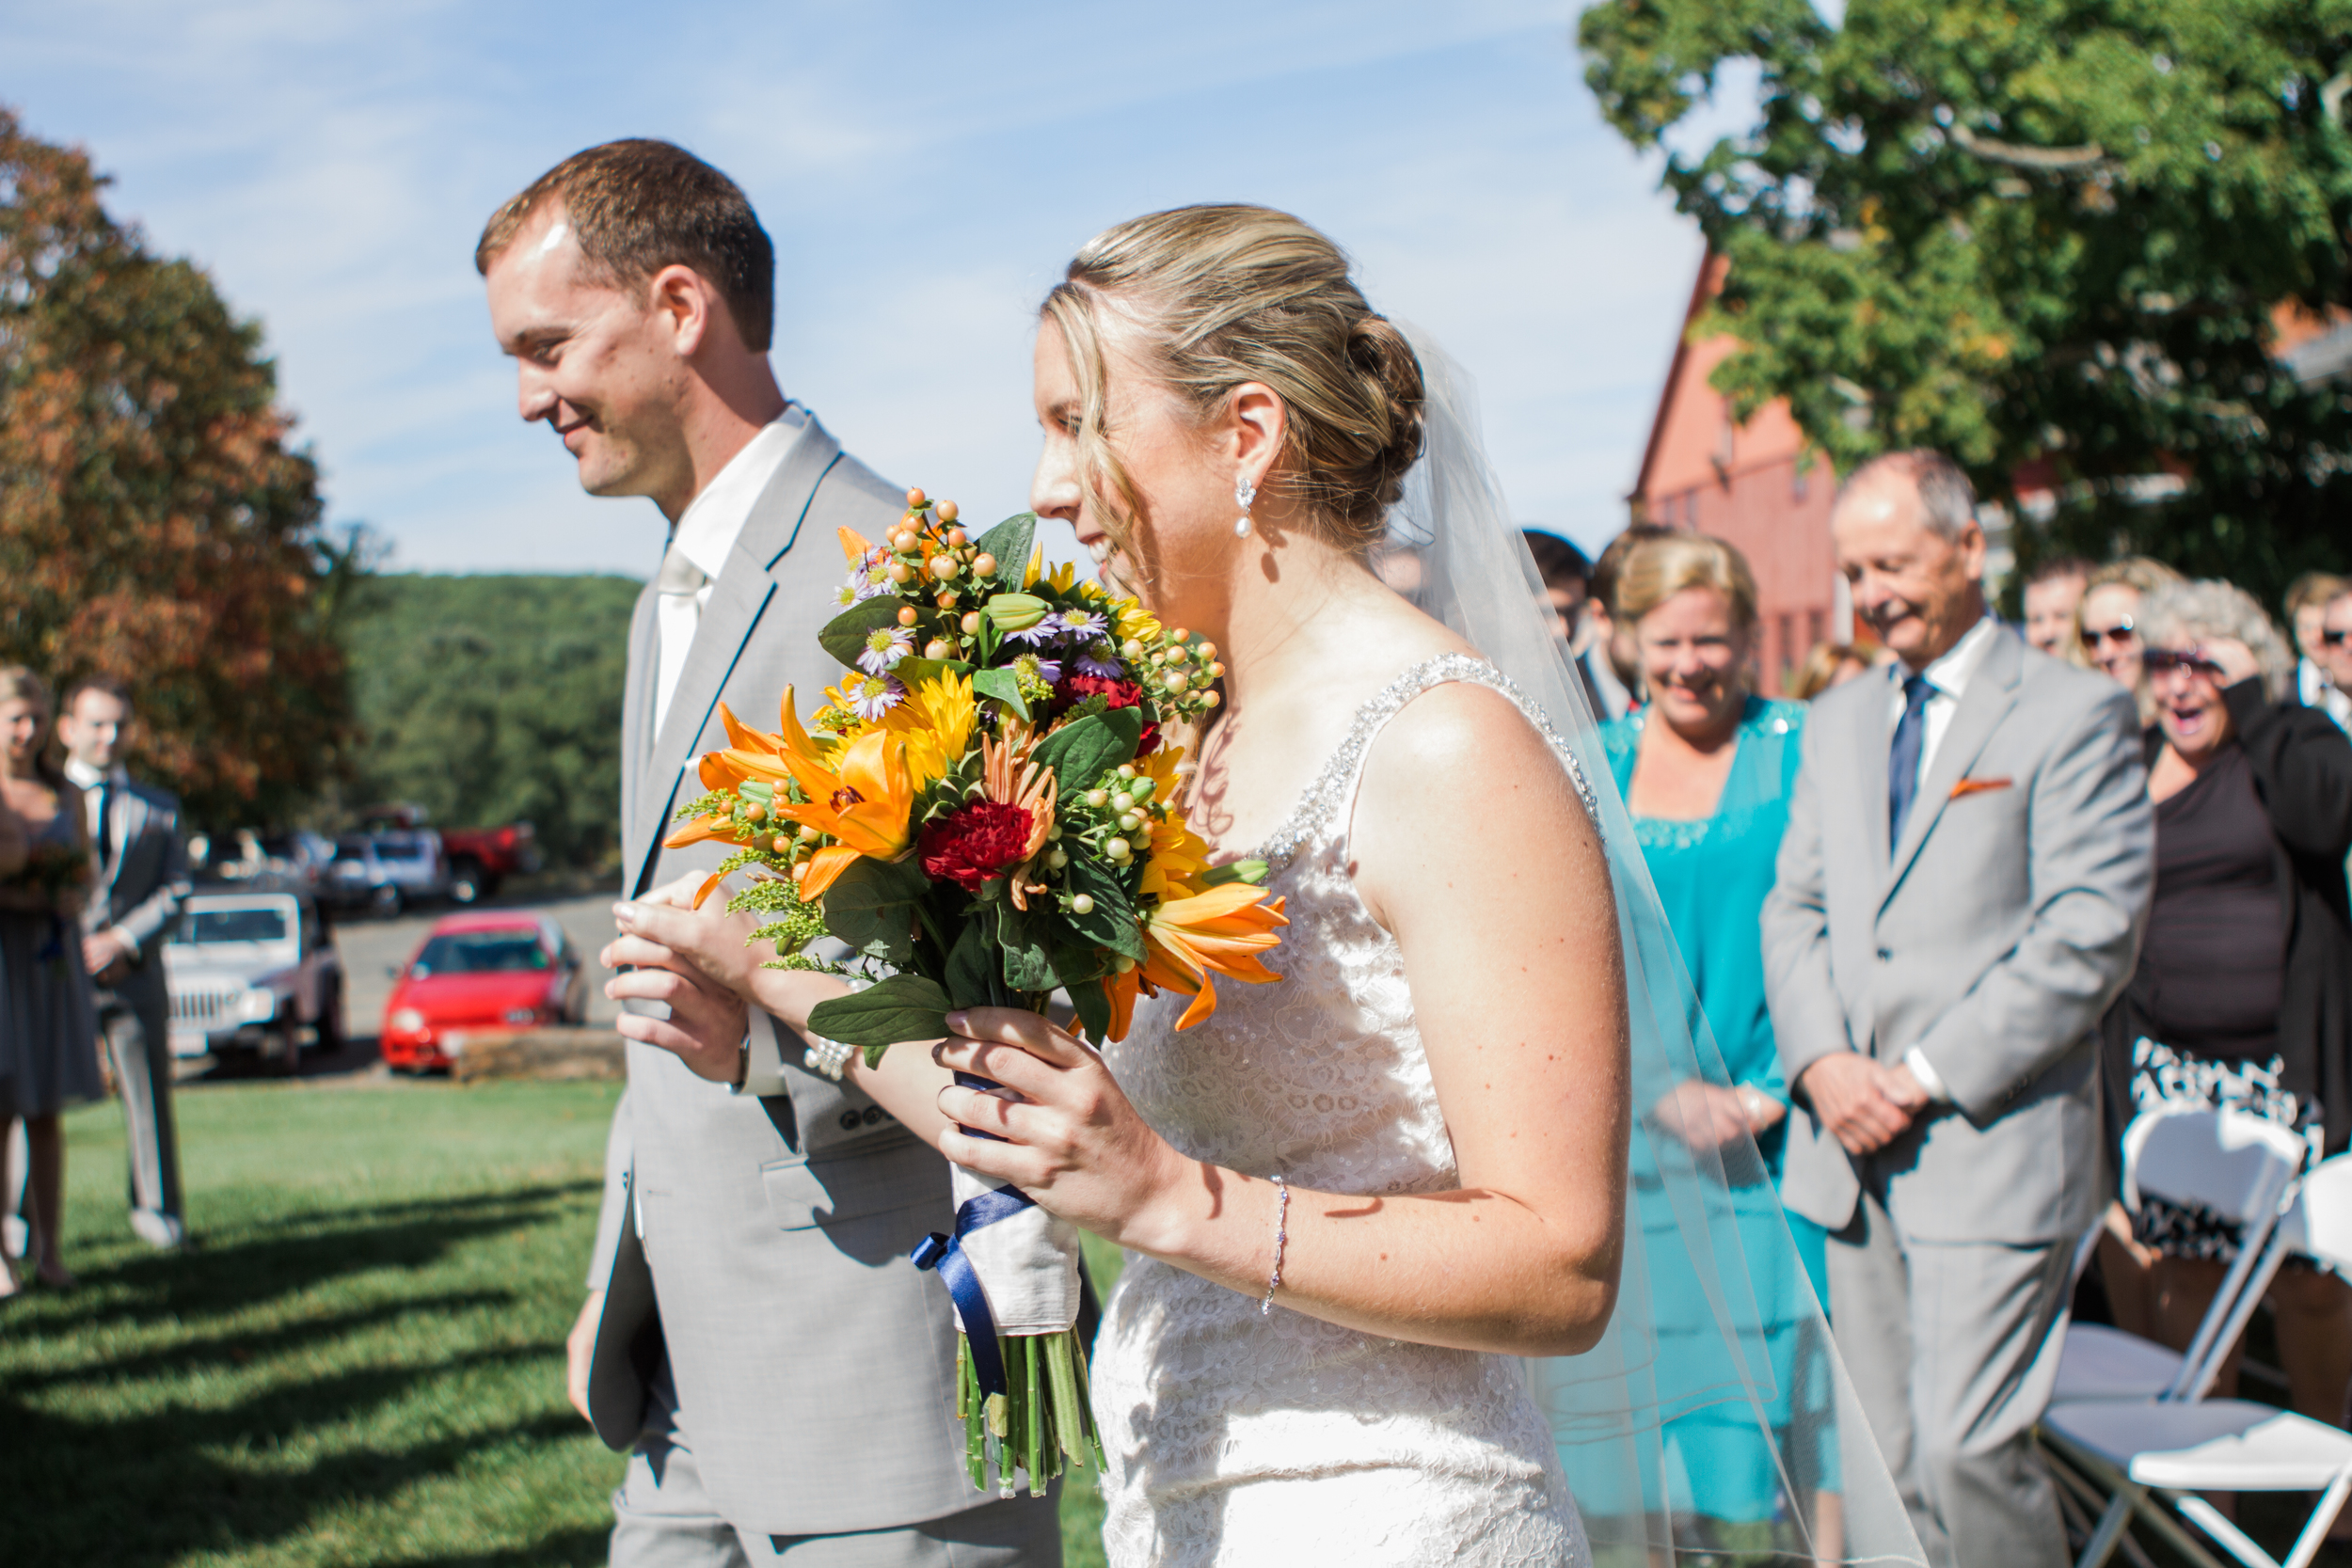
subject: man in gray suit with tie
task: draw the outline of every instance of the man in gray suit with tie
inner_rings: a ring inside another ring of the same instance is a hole
[[[2135,708],[2123,689],[2041,655],[1988,614],[1980,583],[1986,548],[1967,479],[1946,456],[1915,451],[1879,458],[1852,474],[1832,512],[1834,545],[1858,615],[1900,659],[1888,679],[1855,680],[1816,701],[1762,933],[1774,1035],[1796,1101],[1782,1188],[1788,1207],[1829,1227],[1830,1317],[1859,1397],[1933,1562],[1974,1568],[2058,1567],[2069,1559],[2054,1492],[2028,1435],[2053,1387],[2074,1249],[2100,1206],[2099,1108],[2093,1026],[2132,972],[2151,889],[2153,840]]]
[[[611,1560],[621,1568],[731,1568],[780,1560],[795,1568],[938,1568],[1059,1562],[1058,1527],[1051,1499],[982,1500],[963,1476],[954,1403],[954,1323],[946,1295],[906,1258],[923,1235],[953,1227],[946,1164],[854,1087],[803,1069],[806,1046],[782,1022],[669,970],[634,970],[609,985],[628,1007],[628,1081],[609,1136],[605,1199],[586,1301],[570,1340],[572,1397],[609,1445],[633,1450],[615,1505]],[[804,704],[842,673],[815,641],[842,574],[837,528],[877,537],[904,511],[904,498],[850,456],[779,388],[767,357],[773,312],[773,249],[740,189],[677,147],[641,139],[591,148],[553,168],[491,216],[477,252],[499,343],[518,364],[520,416],[557,432],[591,494],[649,497],[671,525],[670,546],[632,621],[624,706],[622,826],[626,893],[633,898],[708,872],[723,847],[661,847],[675,810],[701,793],[695,760],[726,743],[718,706],[770,723],[789,685]],[[732,1085],[696,1075],[673,1051],[719,1037],[743,1039]]]
[[[97,988],[99,1018],[125,1115],[132,1227],[140,1238],[160,1249],[177,1249],[187,1243],[171,1096],[173,1061],[168,1041],[168,991],[161,947],[191,888],[178,798],[130,777],[122,762],[134,722],[133,698],[127,684],[93,675],[70,688],[56,725],[69,776],[82,792],[98,863],[98,886],[85,911],[84,958]]]

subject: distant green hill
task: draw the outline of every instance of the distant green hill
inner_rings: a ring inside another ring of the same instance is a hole
[[[424,806],[437,825],[475,826],[531,820],[549,864],[596,868],[617,863],[618,744],[628,621],[641,583],[620,576],[394,574],[371,578],[358,587],[342,622],[355,716],[363,735],[352,752],[357,774],[342,800],[351,809],[380,801],[409,801]]]

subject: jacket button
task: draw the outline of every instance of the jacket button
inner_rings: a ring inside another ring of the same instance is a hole
[[[863,1116],[863,1121],[866,1126],[879,1125],[885,1117],[886,1114],[880,1106],[873,1106],[866,1109]]]
[[[853,1108],[843,1111],[839,1118],[839,1124],[846,1131],[854,1131],[861,1125],[861,1119],[859,1112]]]
[[[1890,961],[1892,957],[1891,949],[1883,947],[1876,949],[1876,958],[1881,961]]]

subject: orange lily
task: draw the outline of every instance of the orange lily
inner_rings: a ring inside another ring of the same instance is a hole
[[[815,762],[797,754],[785,755],[784,762],[809,800],[800,804],[778,799],[771,808],[775,817],[811,827],[837,841],[813,853],[799,895],[813,902],[859,857],[895,862],[913,843],[911,819],[916,786],[910,772],[905,739],[880,730],[862,735],[833,757]]]
[[[852,566],[858,565],[869,553],[871,546],[864,537],[850,528],[844,526],[837,529],[837,536],[847,562]]]
[[[1151,984],[1196,998],[1176,1025],[1181,1031],[1210,1016],[1216,1006],[1211,975],[1215,974],[1251,984],[1272,983],[1282,976],[1263,967],[1258,956],[1279,942],[1275,928],[1288,926],[1280,897],[1262,904],[1263,890],[1246,882],[1232,882],[1186,897],[1160,904],[1149,915],[1145,931],[1146,961],[1140,971]]]
[[[780,732],[771,736],[749,729],[723,703],[718,709],[731,743],[728,748],[705,754],[698,766],[699,776],[707,791],[736,790],[752,779],[778,785],[794,776],[785,759],[788,753],[818,768],[826,768],[825,752],[805,733],[793,713],[793,689],[787,686],[783,697]],[[698,817],[663,840],[665,847],[676,848],[713,839],[737,843],[732,817],[717,814]]]

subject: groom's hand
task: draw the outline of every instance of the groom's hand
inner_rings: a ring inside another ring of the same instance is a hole
[[[603,1294],[602,1291],[591,1291],[566,1339],[566,1386],[569,1402],[583,1418],[593,1421],[588,1401],[589,1384],[595,1339],[600,1317]]]
[[[1815,1060],[1799,1078],[1799,1085],[1820,1120],[1851,1154],[1863,1155],[1875,1152],[1901,1134],[1911,1122],[1912,1113],[1887,1097],[1878,1063],[1852,1051],[1836,1051]]]
[[[681,881],[660,890],[651,900],[616,906],[615,916],[623,934],[602,951],[600,960],[617,972],[604,987],[606,997],[617,1001],[642,1000],[664,1003],[671,1012],[665,1021],[625,1009],[615,1024],[623,1036],[675,1053],[697,1075],[715,1082],[739,1084],[749,1026],[749,1008],[743,998],[700,970],[687,955],[633,929],[636,921],[657,898],[664,901],[687,883]]]

